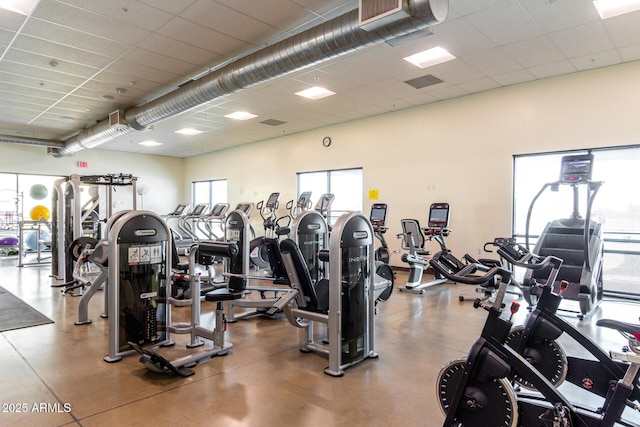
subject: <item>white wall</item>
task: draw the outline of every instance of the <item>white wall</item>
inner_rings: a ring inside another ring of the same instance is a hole
[[[138,209],[142,208],[163,214],[170,212],[179,202],[190,196],[182,194],[183,171],[184,163],[183,159],[163,156],[155,156],[95,149],[81,151],[72,157],[54,158],[46,154],[46,148],[36,146],[0,143],[0,172],[68,176],[74,174],[82,175],[129,174],[138,177],[137,185],[146,184],[149,189],[143,200],[137,195]],[[128,187],[117,187],[112,199],[117,205],[115,210],[131,207],[133,198],[132,189]],[[78,161],[88,162],[88,168],[78,168]]]
[[[296,172],[353,167],[364,167],[364,210],[368,214],[372,201],[367,200],[368,190],[379,189],[379,201],[389,203],[389,244],[394,248],[400,246],[394,235],[400,232],[400,218],[416,218],[426,225],[428,206],[433,202],[449,202],[452,206],[450,247],[457,255],[466,252],[477,254],[485,241],[511,234],[512,156],[516,154],[632,144],[639,144],[638,112],[640,108],[640,61],[626,64],[508,87],[428,105],[185,159],[184,191],[187,195],[193,180],[227,178],[229,185],[229,201],[232,206],[241,201],[260,201],[273,191],[281,191],[283,200],[296,198]],[[333,138],[332,147],[324,148],[320,142],[325,135]],[[391,262],[401,266],[400,258],[395,254]]]

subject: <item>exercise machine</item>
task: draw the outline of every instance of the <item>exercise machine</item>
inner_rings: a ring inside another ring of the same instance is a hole
[[[119,187],[132,187],[132,209],[136,210],[136,188],[137,178],[128,174],[107,174],[105,175],[73,175],[56,181],[52,195],[52,236],[51,240],[52,250],[52,276],[63,283],[51,285],[55,287],[65,286],[71,281],[74,264],[74,260],[68,256],[73,242],[81,237],[86,236],[99,240],[103,237],[98,214],[101,205],[107,221],[113,215],[113,207],[112,192]],[[89,199],[83,204],[81,194],[83,189],[88,187]]]
[[[602,407],[596,410],[578,406],[570,401],[543,375],[506,343],[512,325],[511,318],[520,305],[516,302],[511,303],[510,316],[504,317],[503,301],[512,273],[500,267],[495,267],[487,271],[481,264],[470,264],[458,273],[452,274],[440,264],[437,255],[430,260],[431,266],[452,281],[470,284],[482,283],[499,277],[499,285],[494,302],[489,307],[479,303],[475,307],[482,307],[489,312],[480,337],[473,345],[466,358],[452,360],[440,370],[436,384],[439,403],[446,417],[443,426],[449,427],[463,425],[467,427],[502,426],[543,427],[552,426],[590,427],[594,426],[609,427],[615,425],[634,426],[621,419],[621,415],[633,391],[640,366],[640,344],[633,334],[640,332],[640,325],[632,325],[611,321],[598,321],[598,325],[615,328],[627,334],[630,352],[612,352],[612,357],[627,362],[627,369],[622,379],[612,385]],[[514,374],[524,378],[538,393],[516,393],[510,382]],[[538,265],[540,271],[550,266],[548,278],[552,282],[558,275],[558,257],[545,257]]]
[[[250,276],[250,230],[249,219],[242,210],[235,210],[227,215],[225,226],[225,241],[236,244],[238,248],[238,254],[235,258],[234,266],[229,266],[231,270],[222,274],[235,279],[227,281],[227,287],[232,287],[233,291],[240,292],[244,296],[250,292],[258,292],[261,298],[246,298],[236,299],[228,303],[228,314],[227,321],[232,322],[257,316],[273,318],[282,310],[270,310],[290,291],[289,284],[284,268],[273,258],[274,244],[277,249],[278,240],[274,238],[263,238],[263,244],[267,265],[272,271],[272,277],[258,276]],[[248,286],[249,279],[273,282],[274,287],[263,286]],[[238,314],[234,313],[236,307],[243,308],[253,308],[256,310]],[[267,293],[273,293],[273,297],[267,297]]]
[[[269,262],[268,255],[264,246],[264,239],[274,237],[277,217],[276,216],[276,212],[279,206],[280,193],[275,192],[270,194],[266,202],[260,201],[256,207],[263,220],[264,236],[255,238],[250,243],[250,259],[252,264],[259,269],[265,269],[269,267]]]
[[[291,225],[291,237],[300,250],[310,275],[313,285],[322,279],[328,277],[328,269],[326,263],[320,261],[319,256],[320,251],[326,249],[329,243],[329,228],[327,224],[326,217],[318,210],[304,210],[295,217]]]
[[[124,356],[137,351],[142,353],[141,361],[147,368],[160,372],[174,372],[185,377],[194,373],[187,368],[202,360],[206,360],[216,355],[225,355],[232,345],[224,342],[224,331],[225,327],[223,301],[242,296],[230,293],[208,299],[217,303],[216,314],[216,330],[211,330],[200,326],[200,277],[194,270],[196,255],[206,256],[233,256],[238,249],[230,245],[222,247],[202,244],[190,253],[190,266],[191,294],[197,297],[185,300],[177,300],[171,297],[171,253],[170,248],[171,230],[161,216],[149,211],[132,211],[124,214],[114,222],[109,233],[108,298],[108,354],[103,358],[107,362],[117,362]],[[212,341],[212,348],[205,348],[173,360],[168,360],[158,352],[159,348],[176,344],[171,339],[172,334],[190,334],[190,340],[186,348],[201,347],[204,343],[203,339]],[[173,306],[190,306],[191,318],[189,323],[173,323],[171,314]]]
[[[361,362],[368,358],[377,358],[378,354],[374,351],[374,317],[375,306],[373,274],[375,270],[373,229],[368,219],[360,213],[346,213],[339,217],[330,235],[329,250],[323,250],[320,254],[321,259],[329,263],[329,278],[322,279],[314,286],[304,258],[297,244],[291,239],[283,240],[280,244],[281,255],[293,289],[292,293],[287,296],[289,301],[284,308],[285,315],[292,325],[305,329],[304,340],[300,348],[302,352],[315,352],[329,357],[329,365],[324,372],[332,376],[342,376],[346,368]],[[315,323],[326,326],[328,331],[328,346],[315,340]]]
[[[521,354],[556,387],[562,384],[565,380],[587,391],[605,398],[613,384],[624,377],[627,367],[624,363],[611,359],[609,353],[596,344],[593,340],[583,334],[573,325],[561,317],[557,313],[568,283],[561,280],[559,293],[554,292],[552,287],[548,285],[531,284],[541,289],[534,293],[540,297],[524,325],[513,327],[507,339],[507,344]],[[562,334],[569,337],[582,349],[581,354],[589,353],[590,358],[567,356],[558,340]],[[505,253],[505,259],[512,265],[528,269],[534,264],[539,263],[542,257],[532,254],[523,262],[512,257],[510,253]],[[531,388],[531,384],[525,379],[517,375],[513,379],[523,387]],[[640,393],[635,387],[629,399],[639,402]],[[633,384],[638,384],[636,378]]]
[[[426,288],[447,282],[447,279],[434,271],[434,279],[426,282],[422,282],[422,278],[425,267],[428,267],[429,263],[427,256],[431,255],[431,252],[425,250],[425,245],[427,241],[435,240],[439,244],[441,252],[447,252],[445,237],[449,235],[450,231],[448,227],[450,215],[450,207],[448,203],[434,203],[430,205],[429,214],[428,227],[424,229],[421,228],[417,219],[405,219],[401,220],[401,224],[403,232],[397,236],[402,238],[402,248],[410,252],[406,254],[402,254],[401,260],[409,265],[409,275],[406,285],[398,288],[401,291],[423,294]]]
[[[201,217],[197,224],[197,227],[203,235],[205,235],[208,240],[218,241],[223,239],[224,231],[224,220],[230,205],[227,203],[216,203],[209,213]]]
[[[369,220],[373,229],[374,237],[380,241],[381,245],[375,251],[375,259],[376,273],[375,277],[374,292],[377,311],[377,302],[386,302],[390,297],[393,290],[395,278],[395,273],[390,265],[390,255],[384,235],[388,229],[386,226],[386,221],[388,206],[384,203],[376,203],[372,205]]]
[[[595,309],[603,298],[603,246],[601,224],[591,219],[591,212],[594,200],[603,182],[591,180],[594,158],[592,154],[564,156],[561,161],[561,172],[559,181],[544,184],[530,204],[526,221],[526,247],[530,250],[530,222],[535,203],[547,188],[556,191],[562,186],[568,186],[573,192],[573,211],[569,218],[553,220],[546,225],[532,251],[541,256],[554,255],[564,260],[560,277],[569,283],[563,293],[563,300],[578,301],[579,306],[578,317],[581,319]],[[586,188],[586,216],[582,218],[579,212],[579,188]],[[539,279],[536,272],[530,270],[524,279]],[[559,291],[560,282],[548,284],[553,287],[555,292]]]

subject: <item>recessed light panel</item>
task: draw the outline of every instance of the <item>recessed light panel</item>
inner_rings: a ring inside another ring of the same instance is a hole
[[[434,48],[423,51],[409,56],[404,58],[403,59],[421,68],[425,68],[445,62],[456,58],[456,57],[443,48],[438,46]]]
[[[296,95],[304,97],[315,100],[330,96],[335,94],[335,92],[329,90],[321,87],[315,87],[315,86],[308,89],[301,91],[295,93]]]
[[[154,147],[159,146],[164,144],[161,143],[156,141],[150,140],[145,140],[147,141],[140,142],[139,145],[147,146],[148,147]]]
[[[177,131],[175,131],[175,133],[192,136],[201,134],[203,131],[191,128],[184,128]]]
[[[638,10],[640,10],[640,0],[594,0],[593,3],[602,19],[605,19],[624,14]]]
[[[32,11],[37,0],[2,0],[0,3],[0,9],[4,9],[25,15],[29,15]]]
[[[224,117],[225,117],[238,120],[248,120],[253,118],[258,117],[258,116],[248,112],[240,111],[236,111],[236,112],[229,114],[225,115]]]

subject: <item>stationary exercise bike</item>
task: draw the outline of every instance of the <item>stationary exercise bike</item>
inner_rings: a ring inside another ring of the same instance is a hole
[[[494,302],[488,307],[478,303],[475,307],[482,307],[489,312],[480,337],[473,345],[466,358],[452,360],[441,369],[436,383],[438,399],[446,417],[443,426],[484,427],[488,426],[523,427],[610,427],[617,423],[624,426],[634,426],[620,418],[628,398],[632,395],[635,380],[640,369],[640,344],[633,334],[640,334],[640,325],[630,325],[612,321],[598,321],[599,325],[614,328],[626,334],[631,352],[621,353],[611,353],[613,357],[630,363],[623,378],[612,387],[601,409],[596,411],[578,407],[570,402],[538,371],[525,359],[505,343],[512,325],[511,318],[503,317],[503,301],[512,273],[504,268],[495,267],[488,270],[480,264],[471,264],[456,274],[451,274],[440,262],[437,255],[430,262],[433,268],[452,281],[470,284],[478,284],[499,278],[499,285]],[[515,373],[526,379],[540,394],[516,394],[509,380]],[[539,262],[540,270],[550,265],[549,278],[555,280],[559,268],[551,256]],[[517,311],[519,304],[515,301],[510,308],[511,316]]]
[[[448,228],[450,213],[450,207],[448,203],[434,203],[430,206],[428,223],[428,227],[423,229],[416,219],[405,219],[401,220],[401,225],[404,232],[396,237],[402,238],[402,248],[409,250],[409,253],[403,254],[401,260],[409,265],[409,273],[406,285],[397,288],[402,291],[420,294],[424,293],[427,287],[444,283],[448,280],[434,272],[435,279],[422,283],[423,269],[429,265],[429,261],[426,257],[432,253],[425,250],[424,247],[427,240],[434,240],[440,245],[440,252],[448,252],[445,241],[445,237],[452,231]]]
[[[537,303],[524,325],[513,327],[507,339],[507,344],[521,354],[539,371],[557,387],[565,380],[581,388],[604,398],[616,382],[624,377],[628,367],[624,363],[611,359],[608,352],[604,350],[588,337],[584,335],[575,327],[557,314],[567,283],[562,281],[558,293],[554,292],[553,288],[550,284],[537,285],[538,291],[532,293],[539,295]],[[564,332],[593,357],[589,359],[568,356],[557,341]],[[528,269],[533,262],[543,260],[539,255],[531,254],[515,259],[512,251],[506,251],[500,247],[501,256],[511,265]],[[532,385],[516,374],[513,379],[520,385],[526,388],[532,388]],[[639,402],[640,394],[639,389],[634,389],[630,399]],[[526,251],[525,247],[520,247],[520,252]],[[637,384],[637,377],[633,384]]]

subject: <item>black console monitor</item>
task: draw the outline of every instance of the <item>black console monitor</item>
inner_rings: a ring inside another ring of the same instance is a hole
[[[208,203],[200,203],[202,204],[197,204],[191,214],[193,216],[202,216],[208,208]]]
[[[213,206],[211,213],[210,211],[210,216],[214,218],[222,218],[228,209],[229,205],[226,203],[219,203]]]
[[[311,200],[310,200],[312,192],[308,191],[301,193],[298,199],[296,206],[299,210],[307,209],[311,204]]]
[[[571,155],[562,157],[561,166],[560,181],[564,183],[582,182],[589,181],[592,175],[593,162],[594,158],[593,154],[585,154],[581,155]]]
[[[450,207],[448,203],[432,203],[429,210],[428,227],[431,228],[447,228],[449,223],[450,211]]]
[[[276,192],[272,193],[271,193],[265,205],[266,208],[273,210],[277,209],[280,196],[280,193]]]
[[[174,210],[174,211],[169,214],[169,216],[181,216],[185,213],[189,206],[189,204],[187,204],[181,203],[183,204],[179,204]]]
[[[252,212],[254,207],[253,203],[240,203],[236,206],[236,210],[243,212],[248,218]]]
[[[325,214],[329,209],[335,197],[332,193],[327,193],[322,195],[316,204],[314,209],[322,214]]]
[[[384,227],[386,223],[387,208],[387,204],[383,203],[376,203],[372,205],[370,216],[370,221],[372,226],[374,230],[376,230],[381,227]]]

